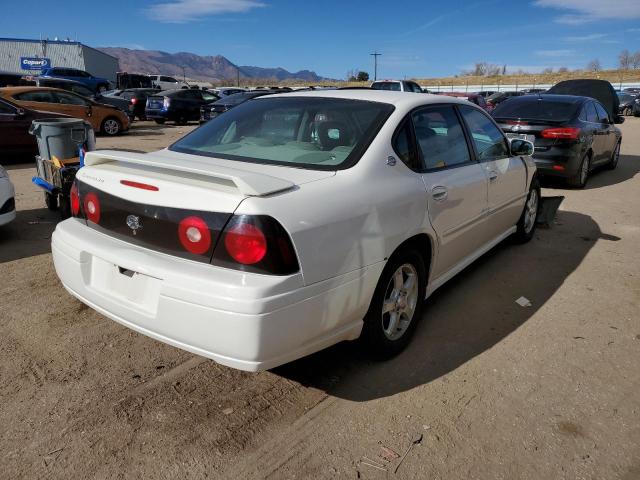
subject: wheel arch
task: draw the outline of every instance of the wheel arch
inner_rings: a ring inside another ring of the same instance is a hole
[[[393,258],[401,253],[411,249],[417,250],[422,256],[425,263],[425,267],[427,275],[426,281],[427,285],[431,276],[432,267],[434,263],[435,247],[434,239],[427,233],[423,232],[414,235],[406,239],[396,247],[391,255],[387,259],[387,263]]]

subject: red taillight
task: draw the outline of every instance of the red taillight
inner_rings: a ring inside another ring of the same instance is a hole
[[[546,129],[541,132],[541,137],[549,139],[578,139],[581,131],[579,128],[569,127],[567,128],[556,128]]]
[[[157,191],[160,189],[159,188],[153,185],[138,182],[127,180],[122,180],[119,182],[123,185],[150,191]]]
[[[88,220],[98,225],[100,218],[100,203],[97,196],[94,192],[88,192],[84,197],[83,202],[84,210],[87,220]]]
[[[551,168],[554,170],[559,171],[565,171],[565,167],[561,165],[555,165]]]
[[[185,218],[181,221],[178,227],[178,234],[180,242],[185,249],[191,253],[200,255],[208,251],[211,246],[211,234],[208,225],[202,218],[195,216]]]
[[[226,232],[224,242],[226,250],[233,259],[239,263],[246,265],[252,265],[261,261],[265,256],[267,252],[267,241],[263,232],[256,226],[246,223],[242,223],[233,226]]]
[[[70,202],[71,212],[74,217],[78,216],[80,212],[80,196],[79,198],[77,183],[74,181],[70,191]]]
[[[135,105],[137,102],[138,101],[137,98],[133,97],[135,98],[131,98],[130,103],[131,101],[131,104]]]

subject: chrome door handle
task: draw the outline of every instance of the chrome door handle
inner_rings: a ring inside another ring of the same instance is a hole
[[[498,177],[498,173],[495,171],[490,171],[488,175],[491,182],[495,181]]]
[[[442,187],[438,186],[440,187],[434,187],[431,192],[432,196],[432,198],[436,201],[441,202],[447,199],[448,195],[448,191],[446,187]]]

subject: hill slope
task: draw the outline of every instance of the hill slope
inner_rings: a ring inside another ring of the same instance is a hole
[[[209,56],[202,56],[186,52],[170,53],[152,50],[136,50],[118,47],[102,47],[98,49],[119,59],[120,70],[134,73],[163,74],[182,78],[183,74],[188,78],[216,82],[225,80],[236,79],[238,67],[242,79],[285,80],[300,80],[314,82],[323,80],[315,72],[304,70],[292,73],[282,68],[264,68],[252,66],[237,66],[221,55]]]

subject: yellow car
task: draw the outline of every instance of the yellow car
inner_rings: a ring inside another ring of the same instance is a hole
[[[38,87],[6,87],[0,89],[0,96],[20,106],[37,110],[44,110],[62,114],[88,121],[96,132],[112,136],[128,130],[130,126],[130,121],[126,113],[110,105],[101,104],[72,92],[54,88]]]

